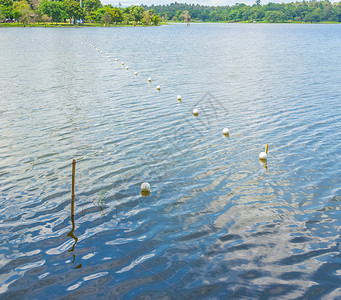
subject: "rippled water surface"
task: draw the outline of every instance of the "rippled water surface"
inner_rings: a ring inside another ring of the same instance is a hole
[[[140,28],[0,28],[0,299],[110,298],[115,299],[275,299],[281,298],[328,299],[341,298],[341,207],[341,25],[194,24],[190,26],[181,25]],[[77,159],[75,213],[71,220],[71,159]],[[145,198],[140,195],[140,184],[146,181],[151,184],[151,194]],[[269,148],[267,164],[260,162],[258,156],[268,142]],[[223,127],[231,129],[229,138],[222,134]],[[192,116],[193,108],[199,109],[199,117]],[[177,101],[177,95],[182,95],[182,102]]]

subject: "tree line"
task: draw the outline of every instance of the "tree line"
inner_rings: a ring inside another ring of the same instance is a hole
[[[268,22],[272,23],[293,22],[341,22],[341,2],[333,3],[327,0],[323,1],[314,1],[316,0],[287,3],[270,3],[262,5],[260,0],[257,0],[253,5],[248,5],[241,3],[236,4],[232,6],[209,6],[194,4],[182,4],[177,2],[167,5],[158,5],[144,6],[145,9],[152,9],[166,21],[178,21],[187,22],[191,21],[212,22]]]
[[[38,22],[53,23],[63,22],[78,23],[88,22],[91,23],[101,23],[107,25],[111,24],[140,25],[158,25],[162,19],[151,9],[146,9],[141,6],[136,6],[132,5],[124,8],[121,6],[115,7],[111,5],[102,5],[101,0],[82,0],[81,2],[74,0],[58,0],[54,1],[48,0],[0,0],[0,22],[13,22],[18,21],[25,25]]]

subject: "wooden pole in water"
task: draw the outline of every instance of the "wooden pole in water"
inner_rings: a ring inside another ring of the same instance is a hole
[[[268,144],[266,144],[265,152],[267,155],[268,149]]]
[[[75,191],[75,175],[76,165],[76,161],[77,160],[73,159],[72,164],[72,191],[71,208],[71,216],[74,216],[74,207]]]
[[[72,197],[75,197],[75,175],[76,161],[77,160],[73,159],[72,164]]]

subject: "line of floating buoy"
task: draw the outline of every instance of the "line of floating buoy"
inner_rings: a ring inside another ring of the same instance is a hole
[[[149,196],[150,194],[150,184],[147,182],[145,182],[141,184],[141,195],[144,196]],[[268,148],[268,144],[266,144],[265,151],[260,153],[259,155],[259,159],[266,162],[267,158]],[[227,128],[223,128],[223,135],[227,137],[229,136],[230,132],[231,131]],[[199,110],[195,108],[194,110],[193,108],[193,113],[194,117],[199,115]],[[177,100],[181,103],[182,99],[181,95],[177,95]],[[161,89],[160,85],[157,85],[156,88],[157,91],[160,91]],[[152,79],[150,78],[152,77],[148,77],[147,81],[150,83]],[[102,53],[100,54],[104,53],[97,48],[96,47],[96,51]],[[135,77],[136,75],[137,77],[138,73],[136,70],[134,73]],[[109,59],[111,57],[110,56],[107,52],[106,55]],[[118,60],[118,58],[114,58],[115,64]],[[129,71],[129,69],[128,65],[124,68]],[[121,62],[121,65],[123,66],[126,64],[123,62]],[[88,44],[92,47],[95,48],[95,46],[91,44]]]

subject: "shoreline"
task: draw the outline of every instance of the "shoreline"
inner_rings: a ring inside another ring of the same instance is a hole
[[[0,23],[0,28],[23,27],[23,28],[28,27],[56,28],[71,28],[94,27],[110,28],[117,27],[151,27],[156,25],[126,25],[122,24],[116,25],[113,24],[109,25],[105,25],[98,23],[88,23],[80,25],[79,24],[59,23],[55,24],[49,23],[45,24],[39,23],[26,24],[18,23]],[[275,22],[267,22],[263,21],[257,22],[244,22],[246,21],[238,22],[205,22],[195,21],[188,24],[309,24],[314,25],[319,24],[323,25],[328,24],[341,24],[341,22]],[[156,26],[166,25],[185,24],[187,23],[181,22],[163,22]]]

